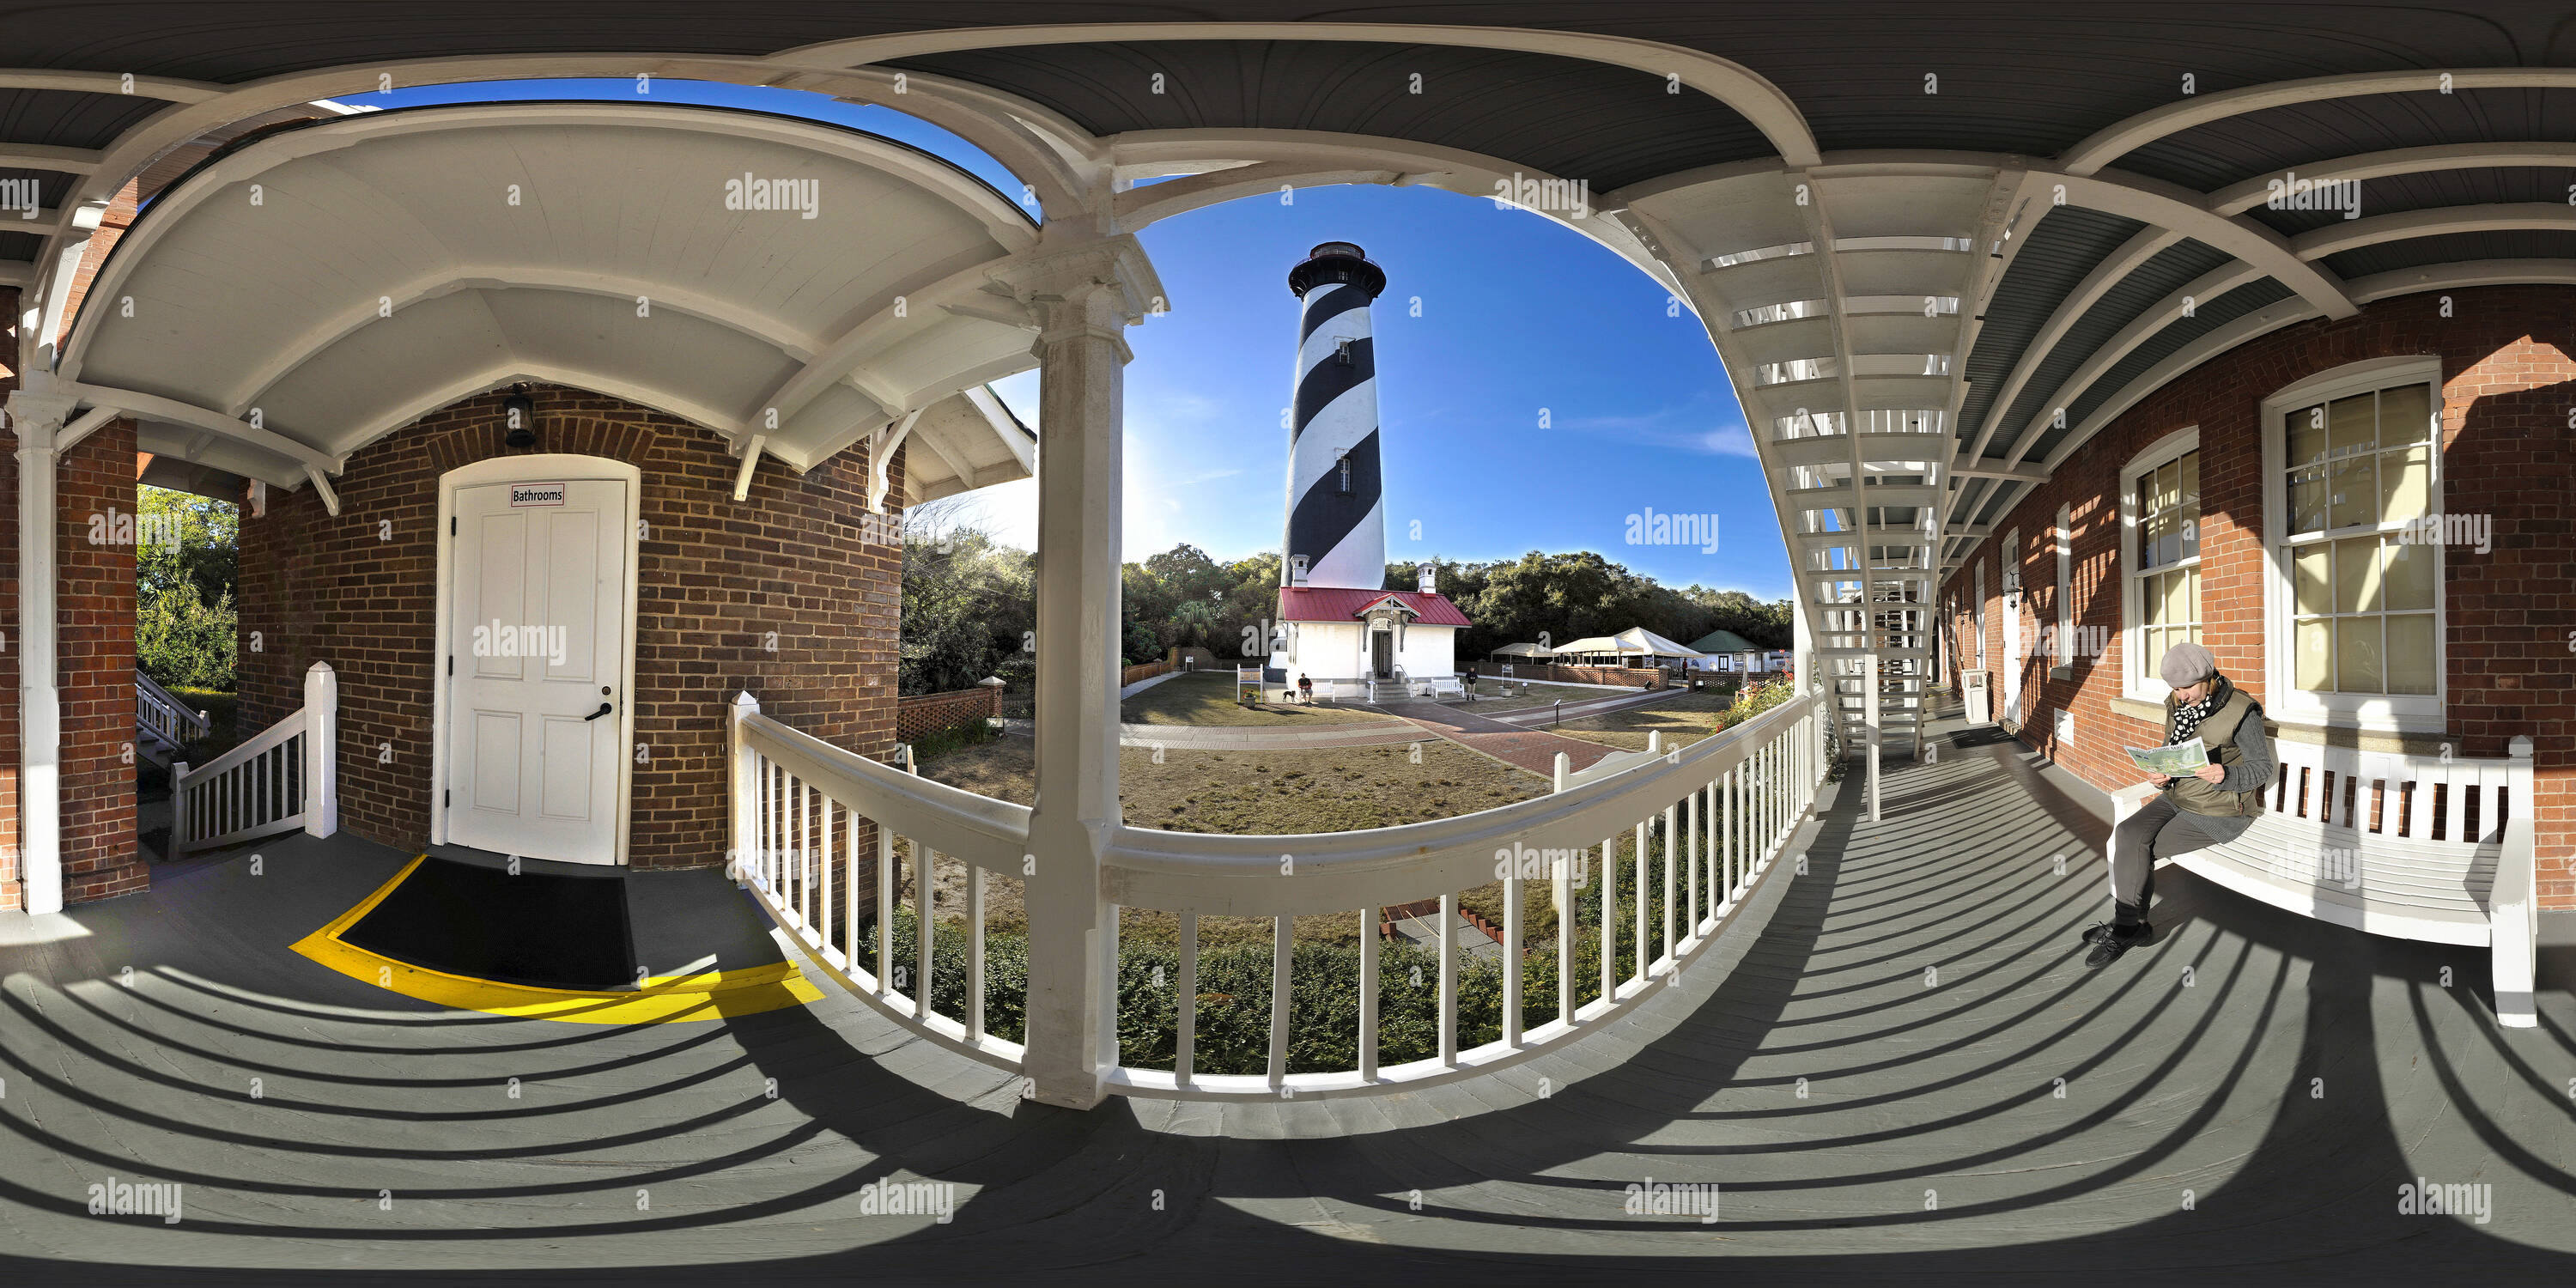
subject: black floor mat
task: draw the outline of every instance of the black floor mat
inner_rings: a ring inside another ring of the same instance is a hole
[[[433,857],[423,861],[394,890],[340,936],[343,942],[405,963],[460,976],[528,986],[595,990],[633,987],[637,977],[623,875],[579,876],[506,871]]]

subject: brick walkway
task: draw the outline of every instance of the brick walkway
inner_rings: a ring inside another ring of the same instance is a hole
[[[1545,731],[1526,729],[1439,703],[1409,702],[1379,705],[1377,709],[1405,719],[1445,739],[1541,775],[1552,777],[1554,754],[1565,751],[1574,770],[1584,769],[1610,753],[1614,748]]]

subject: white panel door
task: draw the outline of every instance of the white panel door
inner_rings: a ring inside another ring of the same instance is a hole
[[[455,492],[449,654],[453,668],[448,737],[447,837],[456,844],[530,857],[603,864],[616,862],[621,691],[626,660],[626,482],[613,480],[537,481],[464,486]]]

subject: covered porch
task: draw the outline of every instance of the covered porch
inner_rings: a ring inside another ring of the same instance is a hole
[[[2125,972],[2085,971],[2075,931],[2098,914],[2099,872],[2076,861],[2106,840],[2107,800],[2015,744],[1936,720],[1937,763],[1891,762],[1876,825],[1849,784],[1825,786],[1782,874],[1676,983],[1599,1041],[1552,1050],[1496,1076],[1395,1098],[1207,1103],[1126,1097],[1073,1117],[1026,1101],[1023,1077],[964,1056],[832,988],[813,1004],[704,1024],[558,1025],[408,1003],[281,946],[375,886],[410,856],[345,837],[269,844],[264,876],[235,859],[175,874],[154,895],[76,909],[79,936],[1,945],[0,1029],[20,1128],[0,1138],[0,1195],[24,1270],[77,1279],[75,1265],[222,1265],[268,1282],[295,1279],[321,1248],[366,1246],[376,1268],[451,1271],[561,1257],[624,1274],[698,1275],[722,1261],[780,1276],[1078,1274],[1134,1258],[1209,1258],[1298,1278],[1407,1272],[1535,1282],[1668,1266],[1722,1230],[1731,1264],[1771,1276],[2038,1272],[2070,1264],[2298,1262],[2349,1274],[2540,1270],[2576,1249],[2563,1223],[2513,1219],[2560,1202],[2573,1167],[2554,1068],[2576,1016],[2559,958],[2538,1032],[2499,1029],[2480,990],[2481,953],[2350,934],[2170,874],[2168,931]],[[81,1210],[81,1183],[139,1157],[187,1188],[185,1222],[102,1225]],[[2423,1176],[2491,1181],[2494,1223],[2392,1218],[2397,1188]],[[1636,1213],[1629,1186],[1719,1184],[1722,1222]],[[885,1209],[886,1183],[947,1185],[948,1211]],[[772,943],[818,978],[834,968],[779,933]]]

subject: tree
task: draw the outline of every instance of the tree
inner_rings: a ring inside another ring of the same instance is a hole
[[[238,507],[198,495],[145,486],[138,488],[136,544],[136,666],[162,683],[231,691],[236,685],[237,613],[234,600],[238,571]]]
[[[899,692],[909,695],[964,689],[993,674],[1010,675],[1034,667],[1034,597],[1029,556],[958,520],[955,509],[935,504],[914,508],[905,518],[899,657]]]

